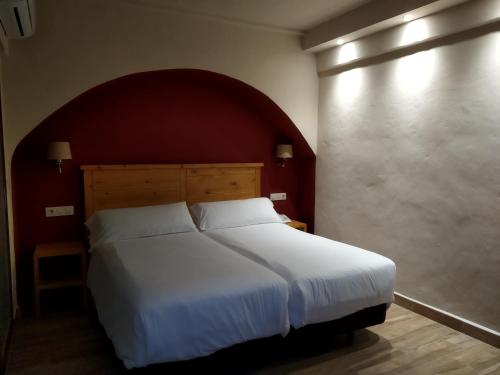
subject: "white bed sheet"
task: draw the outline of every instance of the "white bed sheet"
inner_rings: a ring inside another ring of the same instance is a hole
[[[193,232],[119,241],[96,248],[91,259],[88,276],[88,284],[95,301],[99,318],[114,346],[117,355],[127,368],[145,366],[149,364],[188,359],[207,355],[219,349],[252,339],[271,336],[277,334],[286,335],[290,327],[287,310],[288,300],[288,284],[284,279],[258,264],[222,246],[198,232]]]
[[[280,223],[272,223],[233,228],[220,229],[202,232],[211,238],[277,273],[288,281],[290,290],[289,303],[289,315],[292,326],[298,328],[311,323],[317,323],[337,319],[368,307],[384,304],[390,304],[393,300],[393,292],[395,276],[395,265],[393,261],[378,254],[352,246],[300,231]]]

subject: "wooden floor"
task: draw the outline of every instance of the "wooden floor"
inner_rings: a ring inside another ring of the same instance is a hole
[[[31,319],[16,320],[13,331],[7,366],[7,375],[50,374],[162,374],[215,373],[220,374],[409,374],[472,374],[476,375],[500,374],[500,350],[439,324],[394,304],[389,311],[387,321],[382,325],[359,331],[352,337],[332,337],[325,335],[310,337],[297,342],[277,338],[249,343],[221,351],[209,357],[180,363],[159,365],[127,372],[115,356],[111,345],[96,319],[81,315],[43,318],[38,324]]]

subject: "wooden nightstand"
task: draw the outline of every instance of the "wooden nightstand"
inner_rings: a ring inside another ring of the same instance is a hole
[[[291,222],[285,223],[288,225],[294,228],[302,231],[307,232],[307,224],[299,221],[293,220]]]
[[[60,242],[58,243],[53,243],[37,244],[33,257],[34,281],[35,305],[35,311],[37,319],[40,315],[40,295],[42,291],[52,289],[71,287],[82,287],[82,298],[84,306],[87,307],[86,274],[86,253],[85,246],[80,242]],[[40,262],[43,259],[65,256],[79,256],[81,265],[78,274],[74,275],[67,275],[51,278],[47,275],[41,275]]]

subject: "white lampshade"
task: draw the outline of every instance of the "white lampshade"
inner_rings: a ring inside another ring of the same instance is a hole
[[[285,159],[292,158],[293,156],[293,149],[291,144],[281,144],[277,146],[276,158]]]
[[[63,160],[72,159],[72,156],[69,142],[52,142],[50,143],[49,143],[47,155],[47,159],[52,160]]]

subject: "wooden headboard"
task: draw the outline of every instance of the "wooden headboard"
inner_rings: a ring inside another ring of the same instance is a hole
[[[171,164],[133,165],[87,165],[81,166],[84,176],[85,214],[87,218],[94,212],[101,209],[114,208],[132,207],[170,203],[185,201],[190,205],[199,202],[251,198],[260,196],[260,175],[263,163],[231,163],[227,164]]]

